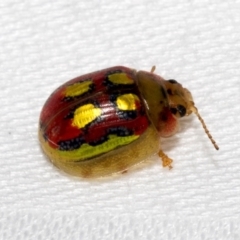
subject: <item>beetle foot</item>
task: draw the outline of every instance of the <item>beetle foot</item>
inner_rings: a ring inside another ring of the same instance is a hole
[[[159,157],[161,157],[162,161],[162,166],[165,167],[169,167],[169,170],[172,169],[171,163],[172,165],[173,160],[166,155],[161,149],[158,153]]]

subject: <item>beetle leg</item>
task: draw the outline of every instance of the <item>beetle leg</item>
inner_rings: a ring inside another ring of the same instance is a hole
[[[169,170],[172,169],[171,163],[174,161],[166,155],[161,149],[158,153],[159,157],[161,157],[162,161],[162,166],[165,167],[169,167]]]

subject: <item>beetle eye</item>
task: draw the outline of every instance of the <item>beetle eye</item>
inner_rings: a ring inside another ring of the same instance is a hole
[[[179,83],[175,80],[173,79],[169,79],[171,80],[167,80],[171,83],[174,84]]]
[[[186,115],[186,108],[182,105],[177,105],[177,110],[180,116],[182,117]]]
[[[175,108],[170,108],[171,113],[175,115],[178,113],[179,113],[180,117],[182,117],[186,115],[186,108],[184,106],[179,104],[176,108],[174,107]]]

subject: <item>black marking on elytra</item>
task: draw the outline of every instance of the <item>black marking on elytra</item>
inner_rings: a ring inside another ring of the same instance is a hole
[[[68,111],[67,115],[64,116],[64,119],[72,119],[74,117],[74,113],[75,109],[72,109]]]
[[[124,110],[118,110],[117,112],[118,116],[120,119],[129,120],[137,118],[138,114],[136,110],[128,110],[122,111]]]
[[[182,118],[184,116],[186,115],[186,108],[182,105],[178,104],[180,105],[177,105],[177,110]]]
[[[87,143],[92,146],[96,146],[101,144],[107,141],[108,140],[108,136],[106,135],[104,136],[103,136],[100,138],[90,142]]]
[[[62,98],[63,103],[64,102],[68,102],[76,100],[87,96],[91,94],[95,91],[95,86],[93,82],[89,85],[89,90],[86,92],[82,94],[75,96],[66,96]],[[68,87],[72,85],[74,85],[78,83],[82,83],[82,82],[91,80],[92,82],[92,79],[85,79],[87,80],[77,82],[67,86],[65,87]]]
[[[122,94],[118,93],[119,94],[113,93],[115,94],[109,94],[109,100],[115,104],[116,104],[116,102],[117,98]]]
[[[72,138],[74,139],[60,141],[58,142],[59,150],[64,151],[69,151],[78,149],[84,142],[85,144],[85,141],[83,137],[75,137],[77,138]]]
[[[124,127],[111,127],[106,130],[106,135],[103,136],[98,139],[97,139],[93,141],[87,143],[92,146],[96,146],[102,144],[110,139],[109,138],[108,136],[112,134],[116,135],[120,137],[129,136],[133,135],[133,131],[128,129]]]
[[[177,81],[173,79],[170,79],[167,81],[173,84],[177,84],[178,82]]]
[[[112,127],[108,129],[107,130],[107,134],[114,134],[118,136],[128,136],[133,135],[133,131],[129,129],[128,129],[125,127]]]
[[[100,116],[99,116],[91,122],[87,124],[84,128],[88,129],[88,128],[98,124],[102,122],[103,122],[104,118],[101,114]]]

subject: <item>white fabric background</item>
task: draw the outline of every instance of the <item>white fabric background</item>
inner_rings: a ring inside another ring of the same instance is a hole
[[[0,239],[130,239],[240,239],[240,104],[239,90],[240,74],[240,2],[236,0],[223,1],[219,0],[161,0],[106,1],[94,0],[58,0],[54,1],[40,0],[27,1],[3,0],[0,4],[0,86],[1,90],[0,139]],[[218,152],[213,148],[196,117],[192,116],[182,121],[181,130],[177,135],[163,141],[163,150],[175,160],[173,170],[169,171],[161,167],[159,159],[153,159],[154,163],[141,169],[116,178],[103,181],[88,181],[72,177],[63,173],[49,163],[41,151],[37,137],[38,119],[41,108],[50,93],[63,82],[80,75],[115,65],[122,65],[144,70],[150,70],[152,65],[157,65],[156,73],[166,78],[175,78],[191,91],[198,108],[212,134],[221,148]]]

